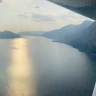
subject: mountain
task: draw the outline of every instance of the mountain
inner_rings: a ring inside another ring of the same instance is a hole
[[[73,38],[73,40],[70,40],[69,45],[73,45],[72,46],[86,52],[92,54],[96,54],[96,22],[94,22],[87,28],[86,28],[79,33],[76,38]]]
[[[85,20],[82,24],[76,25],[71,25],[73,24],[68,25],[56,30],[50,31],[45,33],[44,36],[48,38],[54,39],[55,41],[64,42],[67,40],[68,42],[68,39],[72,38],[76,35],[74,34],[77,34],[84,29],[88,27],[92,24],[92,21]]]
[[[96,53],[96,22],[89,21],[85,21],[81,24],[77,25],[68,25],[59,29],[48,32],[44,34],[45,37],[50,38],[57,42],[60,42],[65,43],[74,47],[80,50],[89,54],[91,54],[95,55]]]
[[[46,32],[42,31],[26,31],[22,32],[17,33],[21,35],[34,36],[41,36]]]
[[[0,32],[0,38],[5,39],[18,38],[22,37],[21,36],[17,34],[10,31],[4,30],[6,31]]]

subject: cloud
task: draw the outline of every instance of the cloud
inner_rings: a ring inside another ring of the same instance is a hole
[[[1,13],[0,18],[1,16],[0,20],[1,24],[0,22],[0,30],[4,30],[6,29],[14,31],[18,31],[23,30],[21,31],[28,30],[51,30],[56,29],[63,26],[71,23],[73,24],[77,24],[81,22],[83,22],[81,21],[87,18],[78,15],[77,17],[77,14],[73,13],[70,11],[62,7],[56,5],[47,1],[48,0],[0,0],[1,7],[0,10]],[[20,24],[25,27],[20,28]],[[8,26],[9,25],[11,26]]]
[[[42,14],[36,13],[32,13],[32,17],[36,20],[34,21],[43,22],[54,21],[54,18],[51,16],[47,14]]]
[[[19,14],[16,16],[21,17],[25,17],[23,18],[29,17],[25,14]]]

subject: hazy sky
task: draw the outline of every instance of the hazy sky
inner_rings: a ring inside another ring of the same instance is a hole
[[[15,31],[13,32],[27,31],[36,30],[34,31],[39,30],[51,30],[56,29],[69,24],[78,24],[87,19],[89,18],[87,18],[82,16],[68,10],[64,8],[49,2],[50,1],[44,0],[0,0],[0,31],[6,30]]]

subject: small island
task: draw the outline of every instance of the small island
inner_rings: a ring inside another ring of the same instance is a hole
[[[6,31],[0,32],[0,39],[10,39],[21,38],[21,36],[20,35],[10,31],[4,30]]]

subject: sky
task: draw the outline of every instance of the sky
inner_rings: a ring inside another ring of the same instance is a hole
[[[85,20],[91,20],[86,17],[82,16],[78,14],[68,10],[60,6],[54,4],[46,0],[0,0],[0,31],[8,30],[11,31],[15,32],[28,31],[47,31],[56,29],[60,28],[69,24],[79,24],[83,22]]]

